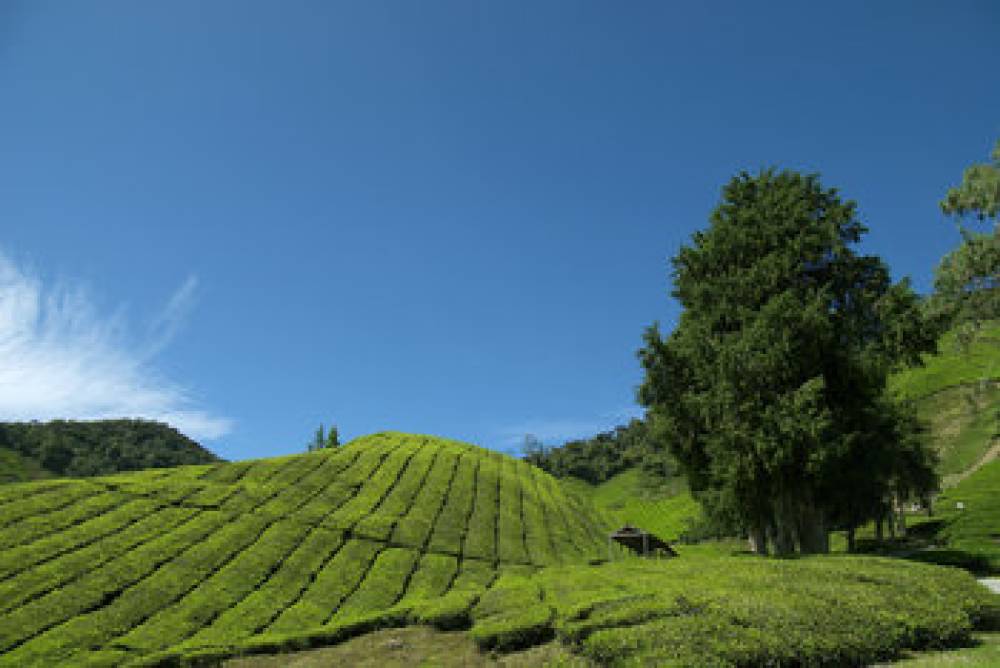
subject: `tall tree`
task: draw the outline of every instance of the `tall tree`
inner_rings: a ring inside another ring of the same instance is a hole
[[[950,324],[961,325],[959,337],[967,342],[982,321],[1000,317],[1000,140],[991,155],[992,164],[978,164],[965,169],[961,185],[949,189],[940,204],[943,212],[958,219],[963,241],[957,248],[945,255],[935,272],[935,293],[929,305],[930,310]],[[960,221],[972,214],[980,223],[992,219],[996,222],[992,231],[978,232],[966,228]]]
[[[323,449],[326,444],[326,440],[324,434],[324,427],[321,423],[314,434],[313,439],[308,443],[307,448],[309,452]]]
[[[339,437],[339,433],[338,429],[336,425],[331,425],[326,438],[325,446],[328,448],[336,448],[340,446]]]
[[[840,200],[835,189],[822,189],[817,176],[767,170],[754,177],[743,172],[726,185],[706,231],[698,232],[673,260],[674,296],[683,307],[679,325],[664,339],[655,325],[647,330],[639,357],[646,371],[638,398],[671,433],[670,447],[709,516],[747,532],[758,552],[826,552],[828,529],[849,514],[843,510],[845,471],[868,477],[866,511],[890,491],[898,442],[875,424],[873,405],[884,399],[886,375],[897,365],[920,362],[920,353],[934,351],[936,336],[926,330],[920,303],[906,281],[892,285],[886,265],[877,257],[856,255],[850,248],[868,230],[856,219],[855,202]],[[879,466],[858,472],[853,465],[866,458]],[[905,432],[908,424],[901,420],[891,423]]]

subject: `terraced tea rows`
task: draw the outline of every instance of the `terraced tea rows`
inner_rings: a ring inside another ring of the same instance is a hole
[[[504,570],[528,574],[541,566],[582,563],[605,555],[605,529],[593,508],[566,496],[551,477],[526,464],[477,447],[442,439],[387,433],[361,438],[338,450],[266,460],[176,468],[82,480],[40,482],[5,486],[0,492],[0,666],[115,664],[156,661],[157,657],[265,642],[289,635],[323,635],[390,609],[443,626],[467,616],[482,591]]]

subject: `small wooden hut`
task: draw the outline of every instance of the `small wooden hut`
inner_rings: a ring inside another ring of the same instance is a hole
[[[678,555],[667,542],[655,535],[636,527],[627,524],[616,531],[609,534],[608,548],[609,560],[613,558],[612,546],[614,541],[641,556],[673,557]]]

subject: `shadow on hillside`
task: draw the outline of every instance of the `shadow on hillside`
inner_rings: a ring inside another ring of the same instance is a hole
[[[976,552],[937,545],[935,541],[937,530],[943,527],[944,523],[940,521],[925,522],[903,538],[891,538],[880,540],[865,538],[857,540],[855,553],[892,557],[932,564],[961,568],[978,576],[993,575],[995,571],[988,556]]]

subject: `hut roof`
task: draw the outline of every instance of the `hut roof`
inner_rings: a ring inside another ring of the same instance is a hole
[[[640,554],[661,551],[673,556],[678,556],[666,541],[657,536],[637,527],[626,524],[609,535],[610,539]]]

